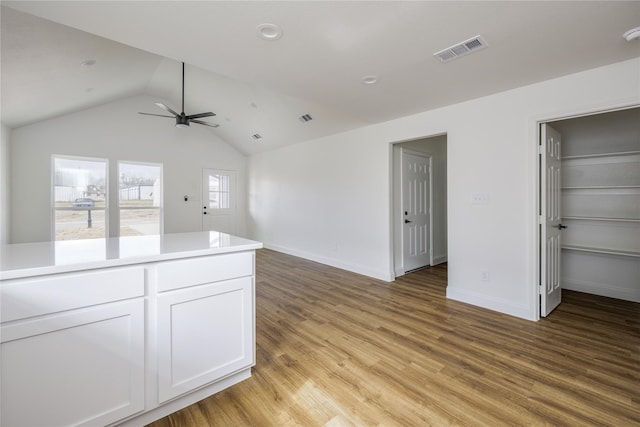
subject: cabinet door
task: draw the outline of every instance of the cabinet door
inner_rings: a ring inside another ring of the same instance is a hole
[[[1,396],[1,425],[14,427],[25,426],[107,425],[144,409],[144,299],[135,300],[64,312],[53,315],[11,323],[2,327],[1,356],[2,377]]]
[[[160,294],[157,301],[158,327],[159,401],[164,402],[196,388],[215,381],[253,365],[255,360],[254,337],[254,302],[253,277],[234,279]]]

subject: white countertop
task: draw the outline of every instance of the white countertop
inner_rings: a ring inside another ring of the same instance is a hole
[[[223,233],[211,231],[212,232],[195,232],[99,239],[74,240],[4,245],[0,248],[0,280],[4,280],[42,275],[159,261],[197,256],[210,255],[251,250],[262,248],[262,243]]]

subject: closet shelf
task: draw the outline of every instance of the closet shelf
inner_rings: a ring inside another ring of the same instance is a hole
[[[561,190],[580,190],[601,189],[634,189],[639,188],[640,190],[640,185],[623,185],[621,186],[578,186],[566,187],[562,187]]]
[[[592,154],[584,155],[566,156],[561,158],[562,160],[581,159],[595,158],[610,157],[624,156],[635,155],[640,154],[640,151],[629,151],[627,152],[620,152],[608,153]]]
[[[562,217],[563,220],[584,220],[593,221],[614,222],[640,222],[640,219],[618,218],[611,218],[595,217],[573,216]]]
[[[562,246],[562,250],[567,250],[585,252],[601,254],[618,255],[620,256],[640,258],[640,252],[619,250],[607,248],[590,247],[580,246]]]

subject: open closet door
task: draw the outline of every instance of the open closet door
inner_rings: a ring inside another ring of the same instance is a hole
[[[540,202],[541,207],[540,218],[540,313],[544,318],[561,303],[560,271],[561,265],[561,230],[566,227],[561,224],[560,196],[561,192],[561,134],[546,124],[541,124],[540,156],[540,189],[541,193]]]

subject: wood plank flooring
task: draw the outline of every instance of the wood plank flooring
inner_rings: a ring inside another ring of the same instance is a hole
[[[563,303],[549,317],[535,323],[445,299],[447,265],[424,269],[388,283],[264,249],[257,253],[257,364],[250,379],[156,422],[151,427],[224,426],[506,426],[529,425],[578,426],[640,426],[640,304],[568,291],[563,292]]]

